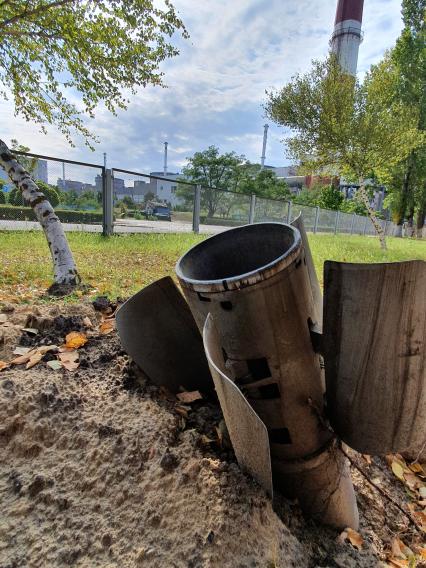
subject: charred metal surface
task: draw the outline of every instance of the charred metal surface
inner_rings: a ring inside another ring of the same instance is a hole
[[[271,497],[273,496],[271,463],[267,428],[254,411],[240,390],[226,375],[226,370],[224,356],[220,346],[220,340],[211,315],[206,318],[203,335],[205,350],[215,385],[236,457],[241,468],[253,476]]]
[[[188,390],[200,390],[204,392],[214,389],[203,347],[202,339],[187,304],[170,277],[166,277],[153,283],[133,296],[117,311],[116,320],[118,333],[124,349],[155,385],[167,387],[171,392],[177,392],[181,386]]]
[[[421,448],[426,438],[426,376],[425,372],[426,306],[426,262],[416,261],[380,264],[352,264],[327,261],[325,266],[324,354],[327,389],[327,398],[330,420],[337,434],[350,446],[360,452],[370,454],[387,454]]]

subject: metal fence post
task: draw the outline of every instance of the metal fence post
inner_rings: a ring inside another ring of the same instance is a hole
[[[197,185],[195,188],[194,196],[193,219],[193,232],[198,234],[199,232],[200,219],[201,199],[201,185]]]
[[[109,236],[113,234],[113,178],[111,169],[103,170],[103,236]]]
[[[338,209],[336,212],[335,221],[334,230],[334,234],[337,234],[339,219],[340,215],[340,211]]]
[[[353,233],[353,229],[355,220],[355,213],[352,214],[350,229],[350,235],[354,234]]]
[[[292,208],[292,203],[289,199],[288,204],[287,220],[287,224],[290,224],[291,220]]]
[[[320,209],[318,205],[316,208],[316,209],[314,225],[313,232],[315,233],[317,232],[318,224],[319,215]]]
[[[253,224],[254,222],[255,216],[256,196],[257,195],[253,194],[251,196],[250,206],[249,217],[249,224]]]

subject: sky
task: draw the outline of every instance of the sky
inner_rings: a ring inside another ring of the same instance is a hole
[[[311,60],[323,58],[327,53],[333,26],[337,0],[175,0],[174,4],[190,34],[190,40],[173,39],[180,49],[180,55],[165,62],[162,67],[167,88],[149,87],[132,96],[127,110],[113,116],[105,108],[98,108],[95,119],[87,121],[87,127],[101,139],[94,153],[75,137],[76,148],[70,147],[62,135],[51,128],[46,136],[39,132],[37,126],[15,117],[11,102],[0,101],[1,137],[6,141],[15,138],[36,153],[101,164],[106,151],[108,167],[117,167],[140,172],[163,171],[163,141],[168,140],[169,171],[179,171],[186,162],[187,157],[212,145],[218,146],[222,152],[234,151],[247,157],[250,161],[259,162],[262,148],[263,124],[270,123],[265,163],[276,166],[289,164],[283,142],[287,132],[265,118],[262,106],[266,99],[265,91],[282,87],[295,73],[308,71]],[[364,40],[359,50],[358,71],[360,76],[374,63],[379,61],[386,49],[393,45],[401,30],[400,0],[365,0],[363,22]]]

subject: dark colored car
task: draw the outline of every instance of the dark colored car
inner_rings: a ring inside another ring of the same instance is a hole
[[[171,210],[167,205],[163,204],[152,204],[154,203],[146,205],[145,213],[146,217],[150,216],[154,216],[159,220],[164,220],[171,221]]]

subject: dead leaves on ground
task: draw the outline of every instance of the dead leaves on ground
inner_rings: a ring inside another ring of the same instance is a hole
[[[391,551],[387,556],[388,566],[394,568],[394,567],[401,568],[415,568],[419,562],[422,563],[426,560],[426,548],[419,546],[413,546],[413,549],[407,546],[399,537],[395,537],[392,542]]]
[[[363,543],[363,539],[359,533],[348,526],[338,537],[338,541],[342,543],[349,542],[355,549],[361,550]]]
[[[70,333],[66,335],[65,340],[65,345],[64,343],[65,348],[70,349],[77,349],[81,347],[87,343],[88,339],[86,334],[79,332],[70,332]]]
[[[405,488],[406,493],[411,500],[407,505],[410,512],[424,532],[426,533],[426,464],[421,464],[416,461],[412,463],[407,463],[403,457],[399,454],[386,456],[388,463],[397,479],[403,483]]]
[[[51,352],[55,353],[56,359],[46,361],[46,366],[52,370],[57,370],[64,369],[71,372],[75,371],[79,366],[79,357],[78,350],[86,345],[90,337],[98,334],[107,335],[115,330],[115,317],[103,317],[99,325],[94,325],[87,315],[83,321],[85,327],[89,330],[85,333],[78,331],[73,331],[67,334],[65,338],[65,343],[59,347],[57,345],[41,346],[32,348],[19,346],[15,349],[13,353],[16,357],[10,361],[0,361],[0,372],[11,367],[13,365],[26,365],[25,369],[30,369],[42,361],[46,353]],[[38,333],[38,329],[26,328],[22,330],[34,335]],[[0,325],[7,322],[7,319],[2,318]]]

